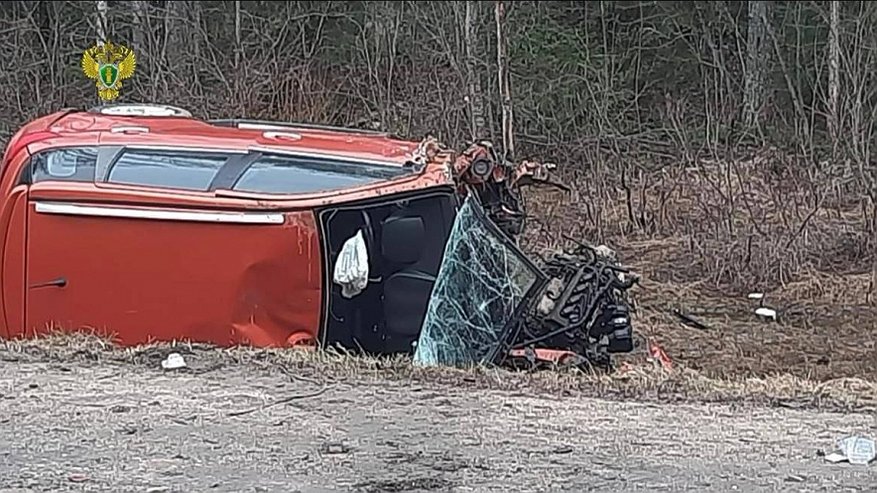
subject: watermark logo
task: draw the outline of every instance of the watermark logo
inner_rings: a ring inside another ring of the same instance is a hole
[[[136,68],[136,58],[134,52],[129,48],[122,45],[118,45],[108,41],[102,44],[97,44],[87,49],[83,54],[81,62],[82,70],[86,77],[95,81],[99,97],[104,101],[113,101],[119,96],[123,81],[133,76]]]

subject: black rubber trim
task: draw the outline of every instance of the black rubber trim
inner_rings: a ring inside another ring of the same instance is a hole
[[[254,162],[264,155],[260,152],[251,152],[247,154],[235,156],[229,159],[220,169],[212,181],[208,189],[209,192],[213,192],[219,189],[230,190],[237,182],[250,166]]]
[[[32,185],[32,178],[33,174],[32,171],[33,161],[34,155],[29,156],[25,165],[21,169],[16,186],[21,185]]]
[[[118,160],[125,148],[124,146],[99,146],[95,171],[94,181],[97,183],[107,183],[111,166]]]
[[[244,119],[215,119],[206,121],[211,125],[225,127],[240,128],[240,124],[246,124],[279,127],[294,129],[309,130],[319,130],[344,133],[358,134],[380,136],[388,136],[387,132],[359,128],[308,123],[282,122],[264,120]]]

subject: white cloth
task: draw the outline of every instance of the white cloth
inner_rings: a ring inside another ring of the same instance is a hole
[[[367,286],[369,273],[369,262],[367,249],[362,229],[356,235],[348,239],[343,246],[334,269],[334,282],[342,286],[342,295],[346,298],[351,298],[357,295]]]

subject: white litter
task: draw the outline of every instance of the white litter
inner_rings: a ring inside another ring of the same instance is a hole
[[[760,307],[755,310],[755,314],[764,318],[769,318],[775,320],[777,319],[777,312],[773,309],[765,307]]]
[[[764,298],[764,294],[762,293],[753,292],[748,294],[748,299],[755,300],[760,300]]]
[[[182,356],[178,353],[170,353],[161,363],[162,368],[166,370],[172,370],[186,367],[187,366]]]
[[[854,465],[867,465],[877,457],[877,447],[874,440],[869,438],[858,436],[850,436],[837,441],[839,450],[825,456],[825,460],[834,463],[846,461]]]
[[[342,287],[342,297],[351,298],[357,295],[368,285],[369,265],[367,249],[362,229],[356,235],[348,239],[343,245],[337,262],[335,266],[333,280]]]

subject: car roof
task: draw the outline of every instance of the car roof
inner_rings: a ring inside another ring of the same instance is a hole
[[[193,147],[206,149],[292,151],[400,166],[409,163],[421,143],[395,138],[385,133],[365,130],[297,123],[244,120],[202,120],[179,108],[161,105],[110,105],[87,110],[64,110],[39,118],[22,128],[14,140],[29,141],[28,135],[52,132],[52,146],[93,145],[95,132],[102,135],[100,143],[110,145],[149,145]]]

